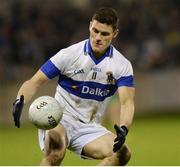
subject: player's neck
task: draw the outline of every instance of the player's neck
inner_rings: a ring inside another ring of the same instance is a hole
[[[102,57],[105,53],[106,51],[100,53],[98,52],[94,52],[93,50],[93,55],[95,56],[96,60],[97,60]]]

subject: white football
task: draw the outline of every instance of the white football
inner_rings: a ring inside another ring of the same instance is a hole
[[[55,98],[48,96],[42,96],[34,100],[30,106],[29,111],[29,119],[37,128],[42,129],[51,129],[57,126],[62,117],[63,113],[63,109]]]

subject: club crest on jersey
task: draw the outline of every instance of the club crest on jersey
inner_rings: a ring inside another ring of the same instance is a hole
[[[112,72],[110,71],[109,71],[105,74],[107,75],[107,79],[106,80],[108,84],[115,84],[115,79]]]

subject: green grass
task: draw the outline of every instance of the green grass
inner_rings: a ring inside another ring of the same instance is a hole
[[[162,114],[148,115],[150,114],[142,116],[136,116],[132,127],[128,135],[127,139],[127,143],[130,147],[132,152],[132,157],[128,165],[136,166],[145,165],[164,165],[162,166],[171,165],[180,165],[180,114]],[[8,127],[0,126],[0,166],[19,165],[17,166],[26,165],[38,165],[42,158],[42,154],[39,148],[37,137],[37,129],[31,125],[27,126],[23,125],[21,129],[17,129],[13,127]],[[79,158],[78,156],[68,150],[65,157],[63,161],[62,165],[76,165],[81,166],[86,165],[96,165],[98,161],[90,160],[84,160]],[[112,130],[112,124],[107,126]]]
[[[180,165],[180,114],[174,115],[169,114],[165,115],[161,114],[157,114],[153,116],[149,115],[145,117],[143,117],[135,119],[135,121],[128,138],[128,142],[132,149],[132,158],[129,164],[130,165],[164,165],[162,166],[171,165]]]

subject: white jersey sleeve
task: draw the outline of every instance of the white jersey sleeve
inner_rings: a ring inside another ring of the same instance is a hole
[[[57,76],[59,76],[62,71],[65,71],[66,65],[67,67],[67,64],[68,60],[67,62],[68,57],[67,54],[64,53],[64,50],[62,50],[60,51],[52,57],[46,62],[41,66],[40,70],[45,73],[48,78],[51,79]]]

